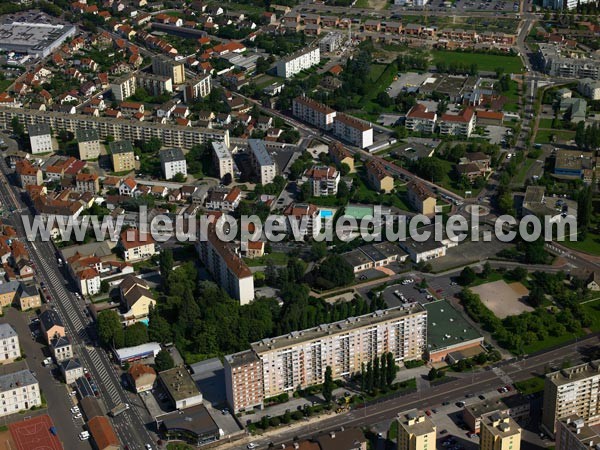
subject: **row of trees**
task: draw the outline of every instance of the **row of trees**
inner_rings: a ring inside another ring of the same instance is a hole
[[[583,120],[577,124],[575,136],[574,140],[576,144],[580,149],[591,150],[595,150],[600,148],[600,128],[596,122],[594,122],[590,125],[586,126],[585,122]]]
[[[383,389],[391,387],[394,382],[397,370],[393,353],[389,352],[384,354],[380,357],[376,356],[373,360],[361,365],[360,384],[361,382],[361,391],[369,393],[373,392],[376,389]]]

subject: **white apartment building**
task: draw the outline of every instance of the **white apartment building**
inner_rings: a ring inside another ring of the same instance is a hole
[[[196,247],[200,260],[211,274],[218,285],[222,288],[233,298],[239,301],[241,305],[248,304],[254,300],[254,286],[252,273],[246,264],[238,254],[237,255],[227,242],[220,240],[215,231],[215,225],[211,224],[208,228],[206,238],[198,240]]]
[[[595,80],[600,80],[600,59],[593,55],[572,52],[570,49],[564,48],[554,44],[539,44],[539,53],[546,73],[552,76],[571,78],[589,78]]]
[[[295,117],[316,127],[325,130],[332,130],[334,125],[334,119],[336,116],[336,111],[325,105],[307,97],[302,96],[294,99],[292,105],[292,112]]]
[[[585,78],[578,81],[578,92],[588,98],[592,100],[600,100],[600,81],[596,81],[589,78]]]
[[[77,129],[75,135],[78,145],[79,159],[84,160],[88,160],[97,159],[100,154],[100,143],[97,130],[93,129]]]
[[[262,369],[263,399],[317,384],[323,383],[327,366],[331,367],[334,380],[360,372],[362,363],[366,363],[386,353],[392,352],[397,363],[421,358],[426,350],[427,313],[423,306],[417,303],[406,306],[393,308],[308,329],[273,338],[267,338],[251,344],[251,350],[260,362]],[[242,410],[242,405],[253,406],[260,392],[258,387],[251,398],[243,398],[244,392],[239,383],[251,377],[259,384],[258,375],[253,371],[257,360],[246,353],[236,365],[230,363],[225,365],[227,383],[236,381],[238,385],[228,386],[231,406],[235,412]]]
[[[331,32],[324,37],[319,43],[320,53],[329,53],[336,52],[342,45],[347,38],[347,34],[339,32]]]
[[[129,73],[115,80],[110,84],[110,88],[113,95],[116,101],[121,102],[133,95],[136,91],[136,78],[133,73]]]
[[[15,372],[0,376],[0,417],[13,414],[23,410],[28,410],[32,407],[42,405],[41,396],[38,382],[30,370],[20,370]]]
[[[592,0],[543,0],[543,7],[552,9],[556,10],[571,9],[577,8],[578,4],[583,5],[583,4],[592,3]]]
[[[600,442],[600,435],[586,424],[584,420],[576,415],[570,415],[561,419],[556,422],[556,429],[555,450],[584,450],[597,449]]]
[[[363,149],[373,145],[373,129],[371,124],[342,113],[337,113],[334,119],[334,125],[333,132],[335,136],[339,138]]]
[[[457,136],[470,137],[475,127],[475,116],[473,108],[468,107],[457,114],[442,114],[439,120],[440,134],[445,135],[453,135]]]
[[[362,363],[366,363],[387,352],[392,352],[397,362],[422,358],[426,348],[427,312],[420,304],[414,306],[394,308],[334,323],[324,325],[253,343],[251,347],[263,362],[263,376],[264,394],[266,398],[324,382],[325,368],[331,366],[334,380],[360,372]]]
[[[182,149],[179,148],[163,149],[159,153],[162,171],[165,179],[169,180],[179,173],[187,177],[187,164]]]
[[[234,162],[233,157],[229,149],[224,142],[212,141],[213,156],[213,160],[219,177],[221,180],[226,174],[230,174],[233,181],[234,175]]]
[[[100,138],[104,139],[109,136],[113,137],[116,141],[147,141],[154,137],[160,139],[165,147],[179,147],[185,149],[189,149],[196,145],[206,143],[210,141],[223,141],[229,146],[229,131],[225,130],[197,127],[191,127],[125,119],[121,118],[99,117],[77,114],[66,114],[55,111],[41,111],[31,109],[0,107],[0,126],[4,128],[10,127],[12,119],[16,116],[22,124],[46,125],[56,130],[66,130],[74,133],[77,128],[92,128],[97,130]],[[51,142],[49,134],[47,141]]]
[[[50,349],[56,362],[59,363],[66,360],[73,358],[73,349],[70,340],[67,336],[62,336],[51,340],[50,345]]]
[[[9,323],[0,324],[0,363],[7,363],[12,361],[21,356],[19,340],[18,335]]]
[[[51,129],[49,125],[44,123],[40,123],[38,124],[32,124],[28,125],[27,129],[28,131],[31,149],[31,153],[35,154],[51,152],[53,151],[53,146],[52,142]]]
[[[211,76],[212,75],[208,74],[203,77],[187,81],[184,87],[183,93],[184,95],[184,102],[188,103],[198,98],[202,98],[208,96],[211,91]]]
[[[546,374],[544,389],[542,420],[542,426],[550,435],[554,435],[557,420],[572,415],[577,415],[590,425],[600,424],[600,404],[599,400],[600,390],[600,360],[596,360],[589,363],[582,364],[569,368]]]
[[[320,51],[319,47],[309,47],[285,57],[278,61],[276,66],[277,70],[277,76],[285,78],[290,78],[304,70],[320,63]]]
[[[428,111],[428,108],[422,104],[418,103],[410,109],[406,115],[405,127],[408,130],[416,132],[422,132],[433,133],[434,131],[437,118],[437,114],[434,112]]]
[[[336,195],[337,194],[340,178],[340,174],[334,167],[328,166],[314,166],[304,172],[305,182],[311,183],[311,189],[313,196],[317,197],[322,196]]]
[[[250,158],[253,169],[258,178],[259,182],[264,185],[271,183],[278,173],[277,164],[269,153],[266,148],[265,141],[256,139],[249,139],[248,144],[250,152]]]

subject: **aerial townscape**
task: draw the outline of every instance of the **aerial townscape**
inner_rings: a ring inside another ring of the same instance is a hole
[[[189,450],[199,448],[317,450],[600,450],[600,2],[588,0],[76,0],[9,0],[0,6],[0,450]]]

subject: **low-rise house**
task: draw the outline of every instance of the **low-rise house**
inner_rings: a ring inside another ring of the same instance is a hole
[[[437,118],[437,114],[434,112],[428,111],[428,109],[424,104],[418,103],[410,109],[406,115],[405,128],[414,132],[420,132],[433,133],[434,131]]]
[[[18,334],[10,324],[6,323],[2,323],[0,326],[0,363],[4,364],[9,363],[20,357],[21,353]]]
[[[130,379],[131,384],[134,388],[136,393],[144,392],[153,389],[157,376],[156,371],[152,367],[139,363],[131,365],[128,371],[128,375]]]
[[[69,359],[61,361],[60,366],[61,373],[66,384],[70,385],[71,384],[75,383],[77,379],[84,376],[84,371],[82,366],[78,359],[71,358],[73,359]],[[87,419],[91,419],[88,416]]]
[[[337,194],[338,186],[340,179],[340,173],[334,167],[328,166],[314,166],[304,172],[303,178],[306,182],[310,183],[312,195],[316,197],[323,196],[332,196]]]
[[[430,216],[435,214],[437,201],[434,192],[424,184],[415,180],[413,180],[407,184],[407,190],[408,200],[411,205],[418,213]]]
[[[8,281],[10,282],[0,283],[0,310],[5,307],[9,306],[16,302],[16,298],[17,299],[20,292],[21,286],[18,281]]]
[[[319,226],[320,222],[320,216],[319,209],[314,204],[300,203],[296,204],[292,203],[285,209],[283,214],[286,218],[288,233],[295,236],[297,234],[300,239],[311,235],[315,226]]]
[[[136,229],[130,229],[123,232],[120,239],[120,245],[123,250],[124,256],[125,262],[136,261],[150,257],[156,254],[154,238],[148,233],[142,233]]]
[[[41,330],[44,336],[47,343],[50,343],[52,339],[66,335],[64,325],[57,312],[51,309],[46,309],[41,313],[39,317]]]
[[[78,173],[75,178],[75,190],[80,193],[89,192],[93,194],[97,194],[100,190],[99,179],[98,175],[94,174],[84,173]]]
[[[150,309],[156,305],[156,301],[153,297],[148,284],[143,280],[132,275],[128,275],[123,280],[119,286],[120,295],[122,304],[125,311],[122,316],[126,325],[130,325],[137,322],[142,321],[147,319],[149,314]]]
[[[50,343],[50,349],[56,362],[59,363],[67,360],[73,358],[73,352],[72,345],[69,338],[66,336],[63,336],[52,339]]]
[[[394,189],[394,179],[390,172],[379,162],[373,159],[372,159],[367,162],[366,166],[368,181],[372,188],[379,192],[389,193]]]
[[[235,211],[241,200],[241,191],[237,186],[230,188],[216,188],[210,191],[206,203],[206,208],[211,209],[225,211]]]
[[[21,310],[24,311],[40,307],[42,303],[40,294],[36,286],[30,284],[26,284],[22,283],[22,284],[18,298],[18,305]]]
[[[17,162],[15,168],[19,183],[20,186],[24,188],[31,185],[36,186],[40,186],[43,182],[43,175],[41,170],[39,166],[35,166],[27,160],[22,160]]]

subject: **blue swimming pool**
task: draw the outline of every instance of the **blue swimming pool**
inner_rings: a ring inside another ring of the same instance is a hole
[[[333,216],[333,212],[329,210],[320,210],[320,213],[321,217],[325,218],[329,218]]]

